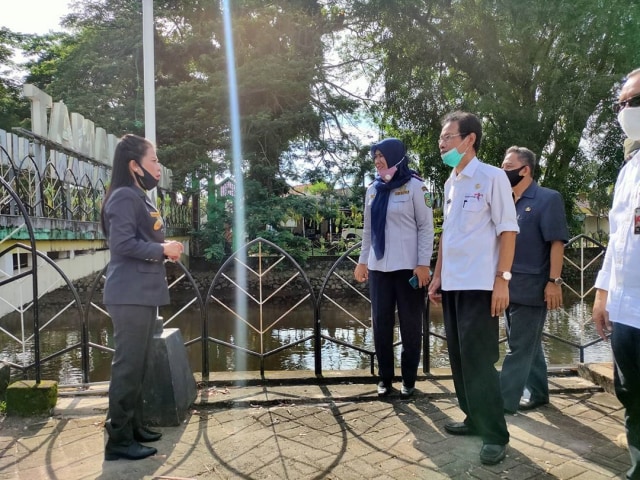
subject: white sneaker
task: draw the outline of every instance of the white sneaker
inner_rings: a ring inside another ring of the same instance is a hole
[[[412,396],[415,390],[415,387],[408,387],[403,384],[405,383],[403,383],[401,388],[401,392],[400,393],[401,397],[405,397],[406,398]]]
[[[377,386],[377,390],[378,396],[386,396],[390,393],[391,389],[391,385],[385,385],[385,383],[381,381],[382,382],[379,382]]]

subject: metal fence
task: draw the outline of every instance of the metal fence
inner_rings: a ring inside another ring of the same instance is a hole
[[[331,344],[365,357],[364,363],[374,374],[375,352],[371,340],[368,289],[352,279],[359,245],[355,245],[336,260],[321,278],[309,278],[305,270],[286,252],[267,240],[255,239],[234,252],[220,267],[208,285],[199,286],[197,280],[181,263],[167,264],[172,298],[180,298],[167,307],[160,307],[164,327],[173,327],[187,311],[192,319],[195,311],[198,325],[183,333],[187,350],[200,349],[200,365],[191,365],[201,371],[206,380],[217,372],[211,370],[210,353],[213,348],[231,351],[240,364],[243,357],[256,357],[259,361],[259,370],[264,376],[266,359],[282,352],[293,352],[302,344],[312,344],[313,366],[309,368],[317,376],[332,368],[323,352]],[[83,304],[75,287],[60,270],[62,289],[69,291],[69,301],[61,305],[44,320],[39,317],[37,304],[46,292],[40,292],[30,305],[16,306],[16,312],[32,309],[31,324],[25,315],[21,328],[26,335],[20,339],[0,322],[0,333],[11,341],[19,342],[23,354],[1,359],[28,377],[39,378],[41,366],[73,351],[79,356],[83,383],[91,383],[91,359],[96,351],[112,352],[109,339],[96,333],[96,325],[109,316],[101,302],[101,289],[104,271],[97,274]],[[567,291],[584,301],[593,290],[586,278],[591,272],[598,269],[605,247],[591,238],[580,235],[568,243],[565,271],[567,278]],[[63,350],[48,353],[43,359],[38,356],[38,334],[45,329],[55,329],[60,314],[71,309],[80,312],[81,321],[64,330],[78,328],[77,341],[68,343]],[[422,370],[427,375],[431,370],[433,339],[447,342],[442,330],[433,328],[428,303],[424,320]],[[581,341],[546,330],[545,335],[552,341],[562,342],[579,351],[580,361],[584,360],[584,351],[602,340],[598,338]],[[295,316],[297,333],[283,336],[281,327],[290,316]],[[40,262],[55,268],[53,261],[35,252]],[[35,347],[35,355],[23,355],[27,344]],[[37,268],[20,274],[20,278],[37,274]],[[334,319],[331,329],[325,323],[329,316]],[[27,244],[19,247],[34,253]],[[317,294],[314,284],[320,284]],[[399,337],[395,346],[402,344]]]
[[[105,194],[111,170],[110,166],[61,148],[60,146],[25,131],[20,136],[0,130],[0,176],[15,194],[15,198],[8,194],[8,190],[4,187],[0,199],[0,215],[7,217],[20,216],[23,209],[31,218],[44,219],[53,219],[70,222],[92,222],[97,226],[100,219],[101,204]],[[169,178],[163,179],[157,204],[165,220],[169,234],[182,235],[187,234],[192,228],[192,211],[189,205],[193,198],[187,198],[180,202],[176,201],[176,195],[169,191]],[[102,233],[98,229],[91,234],[100,238]]]
[[[108,166],[53,150],[48,145],[0,131],[0,248],[0,265],[14,264],[13,270],[0,272],[0,302],[10,306],[11,313],[0,318],[0,347],[10,345],[0,359],[25,376],[40,380],[42,367],[64,356],[71,356],[81,373],[82,383],[91,383],[92,363],[97,351],[109,355],[113,351],[105,322],[110,323],[101,299],[103,272],[97,273],[84,296],[47,253],[36,250],[36,238],[42,234],[34,230],[31,221],[51,218],[77,222],[97,223],[109,170]],[[159,310],[165,327],[180,326],[183,315],[198,318],[183,335],[188,351],[199,351],[197,368],[207,377],[211,374],[211,354],[220,350],[233,352],[236,369],[241,367],[243,356],[258,359],[258,369],[264,374],[267,360],[283,352],[297,352],[301,345],[311,345],[313,358],[308,367],[316,376],[335,368],[325,352],[331,350],[359,356],[358,367],[375,371],[375,349],[373,345],[368,288],[354,281],[353,273],[360,244],[353,245],[324,271],[311,275],[285,251],[269,241],[258,238],[242,246],[221,265],[208,284],[200,284],[182,263],[167,264],[173,302]],[[602,341],[599,337],[586,335],[582,326],[579,332],[565,332],[556,327],[563,316],[576,315],[582,318],[580,325],[585,326],[590,318],[587,300],[592,293],[593,278],[601,263],[605,247],[596,240],[580,234],[568,242],[565,257],[566,294],[576,299],[569,311],[549,312],[545,336],[548,341],[559,342],[579,352],[579,361],[583,363],[586,350]],[[435,348],[446,344],[445,330],[433,322],[430,307],[425,297],[422,370],[430,374]],[[167,221],[168,228],[185,232],[191,228],[191,208],[176,203],[174,194],[168,193],[159,197],[159,205]],[[54,348],[42,342],[40,334],[53,332],[64,335],[63,348]],[[40,308],[43,297],[54,291],[63,291],[62,300],[44,310]],[[13,256],[15,261],[1,263],[4,256]],[[396,348],[402,344],[396,331]],[[47,284],[41,282],[45,278],[56,278]],[[43,275],[45,269],[51,270],[54,275]]]

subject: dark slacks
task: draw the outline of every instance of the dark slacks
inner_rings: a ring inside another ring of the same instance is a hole
[[[394,354],[393,350],[395,317],[396,306],[402,343],[401,358],[401,371],[403,382],[409,388],[414,387],[421,355],[422,325],[426,298],[424,288],[413,289],[407,281],[413,274],[411,270],[400,270],[391,272],[369,271],[369,282],[374,340],[379,370],[379,377],[386,385],[390,385],[394,376]]]
[[[530,391],[532,401],[549,402],[549,391],[547,373],[547,366],[542,345],[542,337],[547,310],[546,306],[530,306],[511,303],[506,311],[506,326],[509,348],[504,360],[500,375],[502,394],[505,409],[516,412],[525,387]]]
[[[614,375],[614,384],[616,396],[625,408],[625,426],[631,463],[631,467],[627,474],[627,479],[640,480],[640,329],[617,323],[613,323],[613,331],[611,337],[611,342],[615,364]]]
[[[105,425],[111,440],[117,443],[130,444],[133,440],[133,429],[142,426],[142,387],[147,368],[148,354],[152,344],[155,323],[157,316],[157,307],[153,306],[125,305],[107,305],[106,307],[111,317],[114,329],[114,339],[115,351],[112,362],[112,369],[109,390],[109,408],[108,417]]]
[[[498,317],[491,317],[491,291],[469,290],[465,291],[442,291],[443,312],[449,356],[456,393],[460,408],[466,415],[465,423],[475,429],[482,438],[484,444],[492,444],[507,445],[509,438],[504,413],[499,377],[495,364],[499,358],[499,330]]]

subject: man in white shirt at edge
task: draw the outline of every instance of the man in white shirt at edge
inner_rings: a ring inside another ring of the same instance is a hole
[[[609,213],[610,237],[603,264],[596,280],[596,293],[593,309],[593,319],[599,335],[605,340],[610,332],[614,360],[614,384],[616,395],[625,408],[625,423],[631,466],[626,475],[626,479],[640,479],[640,270],[639,266],[640,252],[640,151],[636,153],[621,169],[616,182],[612,207]],[[618,122],[630,140],[640,140],[640,69],[636,69],[628,75],[614,108],[618,113]]]
[[[429,291],[430,300],[434,303],[442,302],[449,357],[459,406],[466,415],[465,421],[445,424],[445,431],[455,435],[480,435],[483,443],[480,453],[480,462],[491,465],[499,463],[505,457],[509,436],[504,415],[499,376],[494,364],[499,360],[499,317],[509,305],[509,289],[510,271],[514,256],[516,235],[519,230],[510,182],[503,170],[480,162],[476,156],[482,137],[482,125],[477,116],[466,112],[454,112],[443,118],[439,146],[443,162],[454,169],[445,184],[444,219],[437,262]]]

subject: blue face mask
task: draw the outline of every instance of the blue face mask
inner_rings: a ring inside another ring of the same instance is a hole
[[[443,163],[453,168],[457,167],[466,153],[466,149],[463,153],[458,152],[457,148],[453,148],[441,155]]]

